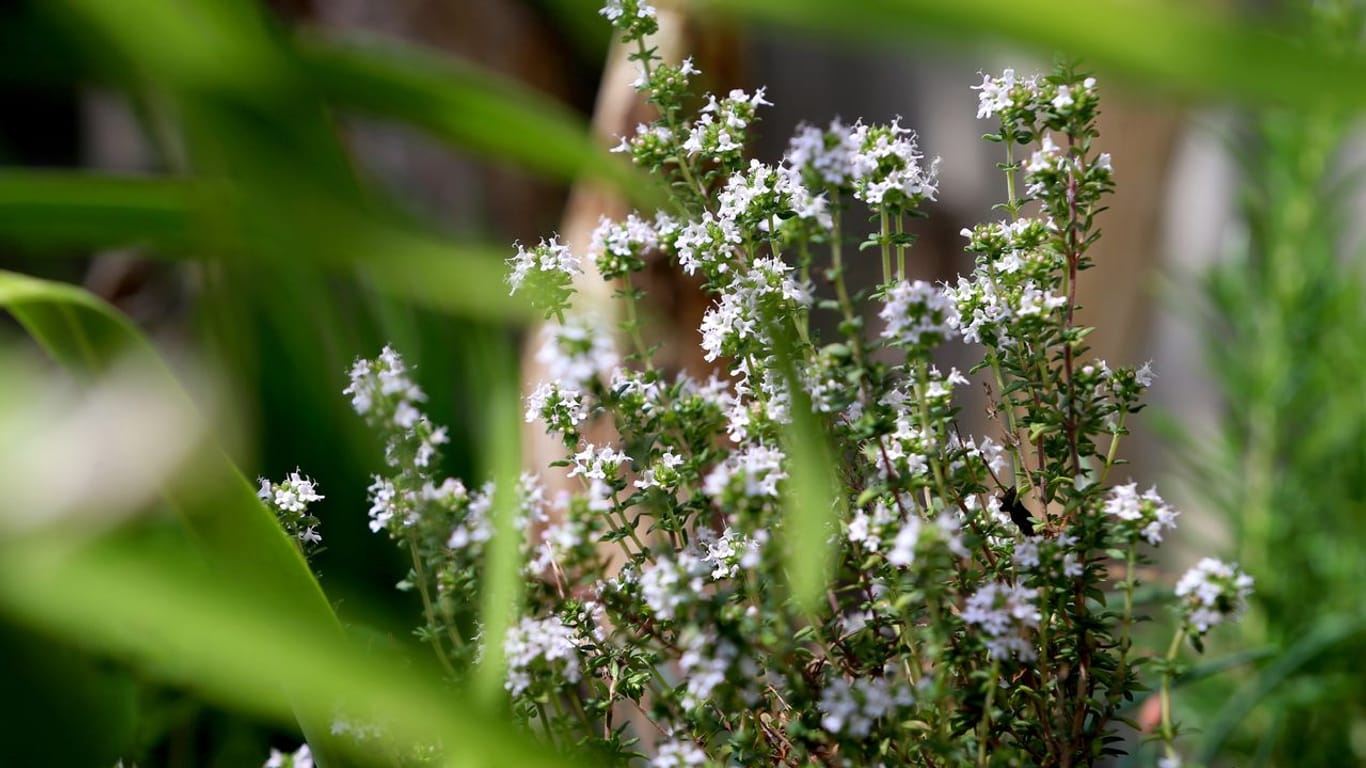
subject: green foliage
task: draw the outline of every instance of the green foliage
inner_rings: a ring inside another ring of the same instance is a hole
[[[1366,360],[1360,340],[1366,335],[1366,301],[1359,244],[1349,243],[1361,170],[1348,164],[1345,142],[1354,123],[1346,103],[1297,110],[1273,109],[1252,113],[1248,129],[1232,142],[1244,179],[1240,218],[1244,233],[1220,265],[1203,275],[1209,366],[1226,401],[1218,434],[1210,441],[1191,435],[1193,488],[1223,518],[1232,533],[1237,557],[1251,571],[1265,575],[1244,628],[1244,644],[1276,647],[1280,654],[1246,676],[1235,691],[1215,682],[1201,686],[1195,700],[1209,726],[1203,738],[1202,760],[1225,758],[1235,764],[1330,765],[1366,759],[1359,735],[1366,726],[1366,693],[1354,660],[1366,651],[1366,607],[1360,587],[1366,572],[1359,545],[1366,537],[1366,401],[1361,400]],[[1364,9],[1354,2],[1287,4],[1287,27],[1297,35],[1302,48],[1330,55],[1360,56]]]

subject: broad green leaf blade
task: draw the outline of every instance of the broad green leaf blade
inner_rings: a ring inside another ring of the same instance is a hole
[[[175,259],[200,257],[206,252],[194,243],[211,236],[213,228],[200,208],[223,204],[220,198],[210,195],[196,182],[168,177],[138,178],[69,171],[0,171],[0,242],[12,242],[34,249],[103,248],[143,244],[151,246],[149,255]],[[329,260],[321,266],[339,270],[359,269],[369,284],[382,293],[447,313],[497,320],[530,321],[536,316],[524,303],[510,298],[505,282],[507,249],[484,244],[454,242],[411,227],[405,228],[380,221],[352,221],[336,227],[347,234],[335,236],[335,246],[300,253],[301,258],[317,254]],[[72,288],[66,295],[77,300],[94,300],[89,295]],[[49,345],[58,354],[69,345]]]
[[[844,497],[835,473],[836,464],[825,434],[810,409],[809,398],[793,396],[792,421],[785,431],[784,445],[790,468],[785,499],[787,532],[786,567],[794,597],[807,613],[814,612],[821,603],[831,578],[834,554],[831,544],[834,523],[840,515]],[[800,392],[794,382],[790,387],[793,392]]]
[[[1366,90],[1359,86],[1366,78],[1366,57],[1294,43],[1237,18],[1232,11],[1220,12],[1201,2],[1135,2],[1131,0],[867,0],[834,4],[823,0],[731,0],[707,4],[719,10],[742,13],[761,20],[800,26],[823,35],[838,33],[863,41],[871,38],[902,42],[910,38],[941,38],[947,34],[961,39],[1006,41],[1030,48],[1047,59],[1058,53],[1080,59],[1084,65],[1126,78],[1133,85],[1168,88],[1203,97],[1306,106],[1334,103],[1357,107],[1366,106]]]
[[[127,318],[111,306],[77,286],[40,279],[12,272],[0,271],[0,306],[12,313],[39,344],[55,359],[74,372],[89,375],[105,369],[117,359],[128,354],[151,355],[151,347]]]
[[[437,670],[356,649],[335,633],[263,597],[260,592],[206,570],[186,554],[133,534],[74,549],[64,538],[36,536],[0,541],[0,610],[31,625],[78,640],[89,648],[128,659],[165,680],[182,684],[218,702],[287,722],[293,710],[303,719],[329,724],[339,719],[382,727],[386,746],[440,745],[447,757],[446,765],[495,766],[573,766],[574,762],[556,756],[504,722],[480,711],[466,695],[443,688]]]
[[[487,546],[480,617],[486,638],[503,638],[519,618],[524,588],[521,554],[522,534],[515,525],[521,505],[518,485],[522,466],[520,441],[521,429],[519,385],[515,373],[515,356],[505,338],[498,335],[475,347],[467,368],[490,380],[485,391],[490,399],[485,410],[485,473],[496,479],[496,492],[492,513],[493,535]],[[474,693],[485,706],[495,706],[503,695],[506,666],[502,643],[487,643],[484,656],[474,675]]]
[[[340,627],[324,593],[297,549],[256,495],[255,490],[221,450],[215,447],[204,452],[191,476],[168,479],[165,500],[176,510],[202,554],[222,577],[258,590],[270,601],[277,601],[303,620],[340,635]],[[0,272],[0,306],[13,313],[34,338],[57,360],[77,374],[92,375],[100,372],[122,355],[134,355],[140,363],[164,373],[168,380],[167,391],[178,392],[186,399],[188,413],[195,410],[143,336],[119,311],[79,288],[7,272]],[[312,723],[300,722],[306,731],[317,731],[320,742],[326,731],[316,729]]]
[[[0,172],[0,241],[28,247],[72,248],[143,243],[167,246],[183,245],[187,241],[191,227],[190,215],[192,187],[188,181],[166,177],[130,177],[81,173],[6,169]]]
[[[410,46],[359,42],[335,43],[307,38],[296,47],[305,71],[326,100],[340,107],[395,119],[426,129],[445,141],[514,163],[543,174],[567,180],[585,177],[611,183],[642,205],[657,207],[661,197],[645,178],[594,140],[582,118],[522,85],[449,58],[440,57]]]
[[[776,357],[790,394],[790,423],[783,428],[782,445],[787,459],[789,476],[785,483],[784,500],[785,519],[784,563],[792,594],[799,607],[808,614],[814,614],[822,602],[832,575],[836,550],[833,542],[834,524],[844,516],[847,495],[836,473],[838,463],[798,371],[795,333],[786,326],[771,322],[769,330],[775,342]]]

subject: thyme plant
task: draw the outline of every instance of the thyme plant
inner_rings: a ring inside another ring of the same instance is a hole
[[[777,166],[746,159],[745,148],[766,93],[691,94],[692,61],[664,62],[647,41],[657,27],[653,9],[637,0],[611,0],[603,10],[641,67],[636,87],[659,113],[616,148],[673,190],[669,208],[601,222],[586,253],[604,279],[616,281],[631,352],[619,357],[604,319],[573,304],[581,257],[555,237],[516,250],[508,283],[552,318],[539,353],[549,375],[526,400],[526,418],[560,440],[572,492],[550,492],[535,472],[523,477],[518,493],[527,589],[506,637],[484,637],[476,615],[495,489],[439,476],[437,457],[447,434],[422,414],[423,393],[396,350],[355,364],[347,391],[356,410],[384,437],[389,470],[371,485],[370,526],[410,552],[413,568],[400,587],[419,592],[425,616],[418,631],[453,681],[463,680],[490,641],[503,644],[510,711],[548,745],[636,765],[1082,765],[1119,752],[1125,707],[1151,685],[1159,688],[1164,766],[1179,765],[1170,700],[1181,647],[1242,612],[1252,581],[1235,566],[1205,559],[1176,585],[1177,631],[1164,658],[1133,646],[1139,568],[1175,525],[1177,514],[1155,491],[1116,481],[1120,443],[1154,376],[1149,367],[1112,367],[1087,355],[1087,328],[1076,322],[1076,291],[1100,232],[1096,220],[1115,181],[1109,157],[1096,149],[1097,82],[1066,66],[1045,77],[985,76],[978,87],[978,118],[992,120],[1006,195],[999,219],[962,232],[975,268],[950,286],[912,279],[913,224],[937,193],[937,169],[901,122],[800,127]],[[812,612],[794,600],[784,553],[792,530],[782,499],[792,469],[780,437],[798,408],[810,410],[829,440],[841,492],[828,536],[837,555],[824,601]],[[719,371],[705,382],[658,367],[640,329],[638,273],[662,258],[700,280],[712,300],[700,327],[701,349]],[[955,402],[976,373],[988,388],[991,435],[965,433]],[[981,361],[967,373],[936,366],[935,353],[946,344],[968,344]],[[849,285],[845,265],[869,257],[881,260],[882,280],[874,286]],[[838,323],[833,338],[819,338],[814,320],[828,312]],[[858,306],[875,302],[881,327],[866,328]]]

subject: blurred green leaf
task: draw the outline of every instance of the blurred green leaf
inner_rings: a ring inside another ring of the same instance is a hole
[[[0,173],[0,239],[36,249],[103,248],[142,244],[154,246],[150,254],[174,258],[196,258],[204,253],[193,245],[197,239],[210,237],[213,230],[196,211],[198,206],[220,205],[220,199],[188,180],[168,178],[132,178],[80,172],[8,170]],[[535,314],[522,302],[511,300],[504,285],[506,249],[491,245],[456,243],[413,228],[352,221],[319,254],[333,270],[360,269],[367,282],[383,293],[448,313],[509,320],[532,320]],[[78,301],[95,300],[87,294],[71,288],[66,295]],[[66,290],[49,283],[43,290]]]
[[[645,178],[598,143],[589,133],[587,123],[572,111],[522,85],[451,58],[392,43],[349,41],[340,43],[304,38],[296,46],[302,65],[325,99],[338,107],[391,118],[426,129],[438,138],[549,176],[569,180],[584,177],[610,182],[644,206],[659,206],[661,199]]]
[[[201,455],[194,471],[166,481],[166,500],[180,516],[200,552],[224,579],[259,588],[266,602],[275,601],[303,619],[340,634],[340,627],[324,593],[296,547],[287,537],[269,510],[257,499],[255,490],[217,446]],[[7,272],[0,272],[0,305],[15,315],[46,351],[76,374],[96,375],[121,356],[131,354],[150,369],[163,371],[173,385],[174,379],[136,328],[117,310],[79,288]],[[317,730],[319,741],[325,732],[304,721],[305,731]]]
[[[75,373],[90,375],[105,369],[121,356],[129,354],[151,355],[151,347],[127,318],[111,306],[79,287],[0,270],[0,306],[15,316],[33,338],[56,360]]]
[[[843,517],[845,500],[848,496],[836,474],[838,463],[796,366],[794,350],[797,341],[791,329],[773,324],[769,330],[775,341],[776,356],[791,397],[790,422],[783,428],[782,445],[788,460],[789,474],[784,490],[785,539],[782,543],[785,560],[785,568],[793,596],[803,611],[812,614],[818,609],[829,585],[835,557],[834,523]]]
[[[504,337],[476,346],[467,367],[491,382],[486,391],[489,399],[485,406],[485,473],[496,479],[495,503],[492,511],[493,535],[487,546],[480,617],[485,637],[506,638],[508,628],[517,622],[524,586],[521,554],[522,534],[515,525],[521,508],[519,486],[522,464],[521,446],[520,389],[516,374],[515,356]],[[484,705],[495,705],[503,694],[503,684],[506,677],[506,657],[501,643],[489,643],[474,676],[475,694]]]
[[[1336,646],[1351,640],[1366,630],[1366,615],[1351,616],[1333,615],[1320,620],[1294,644],[1287,648],[1236,696],[1229,699],[1211,726],[1206,730],[1197,759],[1198,764],[1209,764],[1219,752],[1227,739],[1252,711],[1281,685],[1291,679],[1299,669],[1320,655],[1334,650]]]
[[[0,240],[30,248],[61,248],[94,247],[140,243],[183,247],[190,234],[191,183],[182,179],[116,176],[82,173],[6,169],[0,172]]]
[[[1219,12],[1206,3],[1117,0],[868,0],[833,4],[824,0],[729,0],[705,3],[709,8],[806,28],[825,37],[835,33],[859,40],[877,39],[900,42],[912,37],[940,39],[946,34],[962,39],[1006,41],[1030,48],[1046,58],[1058,53],[1082,60],[1086,66],[1127,78],[1131,84],[1147,88],[1166,87],[1200,97],[1305,106],[1332,102],[1359,107],[1366,105],[1366,93],[1359,85],[1366,77],[1366,57],[1302,44],[1277,36],[1270,30],[1238,19],[1232,11]]]
[[[784,445],[790,464],[790,472],[785,500],[787,515],[786,568],[795,599],[807,612],[815,611],[820,604],[828,586],[832,568],[833,548],[831,544],[834,523],[840,514],[839,504],[845,495],[837,492],[840,483],[834,473],[835,462],[826,437],[810,407],[809,400],[793,395],[792,420],[786,431]]]
[[[536,744],[533,739],[472,705],[466,696],[443,689],[437,671],[354,649],[337,634],[265,597],[262,592],[200,568],[186,552],[150,544],[134,534],[75,549],[63,538],[34,536],[0,542],[0,610],[31,625],[81,641],[87,647],[127,658],[164,679],[181,683],[218,702],[287,722],[292,708],[303,718],[326,724],[342,718],[356,725],[378,725],[384,732],[383,746],[414,745],[440,746],[447,755],[446,765],[511,766],[574,766]]]

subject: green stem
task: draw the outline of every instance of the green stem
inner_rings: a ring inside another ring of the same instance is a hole
[[[621,293],[625,298],[626,318],[624,325],[632,341],[638,356],[645,366],[647,371],[654,371],[651,358],[640,331],[640,325],[637,308],[636,293],[633,287],[631,274],[629,273],[624,276],[625,288]]]
[[[898,279],[903,281],[906,280],[906,247],[899,238],[896,246],[897,258],[897,267]],[[895,220],[896,228],[896,234],[900,235],[904,234],[904,218],[902,214],[898,213]]]
[[[1174,747],[1175,732],[1171,714],[1171,686],[1173,679],[1173,668],[1176,657],[1186,636],[1186,627],[1183,623],[1174,634],[1166,656],[1166,664],[1163,669],[1160,688],[1161,732],[1165,753],[1168,758],[1177,759],[1177,754]]]
[[[1016,168],[1014,158],[1015,141],[1009,138],[1005,141],[1006,155],[1006,161],[1004,171],[1006,177],[1008,198],[1007,209],[1013,221],[1018,218],[1019,204],[1017,200],[1015,172]]]
[[[980,727],[981,731],[978,744],[977,766],[987,766],[987,746],[989,739],[991,719],[991,711],[996,690],[1000,664],[998,659],[993,658],[991,673]]]
[[[1115,464],[1117,456],[1117,451],[1121,436],[1124,432],[1125,421],[1127,416],[1127,412],[1121,412],[1118,417],[1109,447],[1107,451],[1105,462],[1099,480],[1098,485],[1103,486],[1107,478],[1110,471]]]
[[[421,599],[426,620],[429,641],[444,671],[452,678],[456,677],[454,666],[441,642],[437,627],[436,614],[429,590],[425,571],[417,544],[416,535],[410,530],[407,537],[414,569],[415,579]]]
[[[705,187],[692,175],[689,162],[680,142],[679,130],[673,119],[672,112],[666,107],[660,105],[661,116],[670,132],[671,140],[674,146],[674,158],[686,185],[697,192],[701,200],[705,201],[707,196]],[[652,57],[645,45],[643,37],[636,38],[638,59],[641,63],[646,81],[652,79],[653,69],[651,65]]]
[[[831,255],[832,264],[831,271],[831,276],[844,320],[852,327],[855,319],[855,311],[847,289],[844,277],[844,267],[842,257],[841,204],[839,192],[837,189],[834,193],[832,224]]]
[[[890,223],[888,214],[885,209],[879,213],[880,225],[880,238],[882,262],[883,281],[884,287],[890,285],[892,281],[891,272]]]

